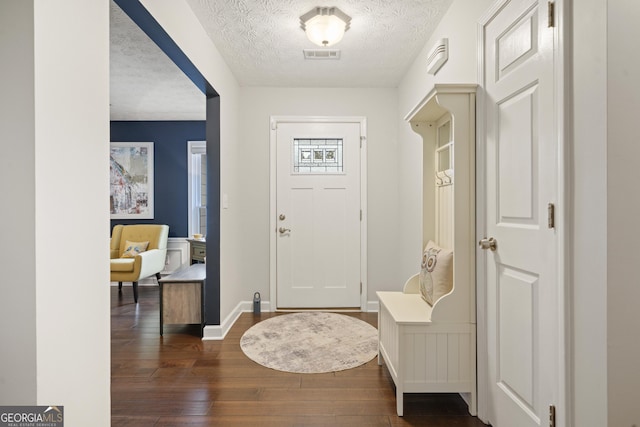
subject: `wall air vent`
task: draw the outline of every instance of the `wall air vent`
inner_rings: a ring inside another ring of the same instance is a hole
[[[429,54],[427,60],[427,72],[430,74],[435,75],[442,66],[448,59],[448,38],[443,38],[438,41]]]
[[[305,59],[316,60],[326,60],[331,59],[336,60],[340,59],[340,55],[341,51],[338,49],[303,49],[304,57]]]

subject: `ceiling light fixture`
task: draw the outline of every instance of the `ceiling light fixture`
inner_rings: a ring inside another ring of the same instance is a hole
[[[301,28],[304,30],[309,40],[319,46],[326,47],[331,46],[337,43],[342,39],[345,32],[349,29],[351,18],[336,7],[316,7],[300,17]]]

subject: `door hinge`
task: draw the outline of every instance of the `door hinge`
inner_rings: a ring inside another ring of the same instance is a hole
[[[366,137],[364,136],[360,136],[360,148],[362,148],[364,140],[365,141],[366,141]]]
[[[362,287],[362,282],[360,282],[360,295],[362,295],[362,291],[363,285]]]
[[[548,2],[548,28],[555,27],[555,2],[549,1]]]
[[[549,203],[548,206],[548,228],[553,229],[551,228],[555,228],[555,207],[553,203]]]
[[[362,221],[363,217],[363,213],[361,209],[360,211],[360,221]]]
[[[555,427],[556,425],[556,409],[554,405],[550,405],[549,408],[549,427]]]

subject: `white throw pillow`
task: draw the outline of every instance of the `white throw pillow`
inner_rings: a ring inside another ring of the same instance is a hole
[[[429,241],[424,250],[423,255],[419,280],[419,287],[422,298],[432,306],[437,302],[440,297],[449,293],[453,287],[453,251],[437,246],[433,241]]]

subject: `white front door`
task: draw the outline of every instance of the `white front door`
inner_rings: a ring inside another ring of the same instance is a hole
[[[494,13],[484,21],[484,74],[486,147],[484,152],[486,177],[486,238],[495,238],[496,249],[484,252],[486,277],[488,362],[488,419],[495,427],[512,427],[548,426],[550,406],[556,404],[559,393],[559,335],[561,327],[558,311],[558,247],[557,230],[548,224],[548,206],[557,203],[558,167],[558,146],[554,120],[554,29],[547,26],[547,1],[531,0],[504,0],[493,8]]]
[[[276,136],[276,230],[277,308],[329,308],[360,307],[361,208],[360,201],[360,123],[284,123],[277,123]]]

